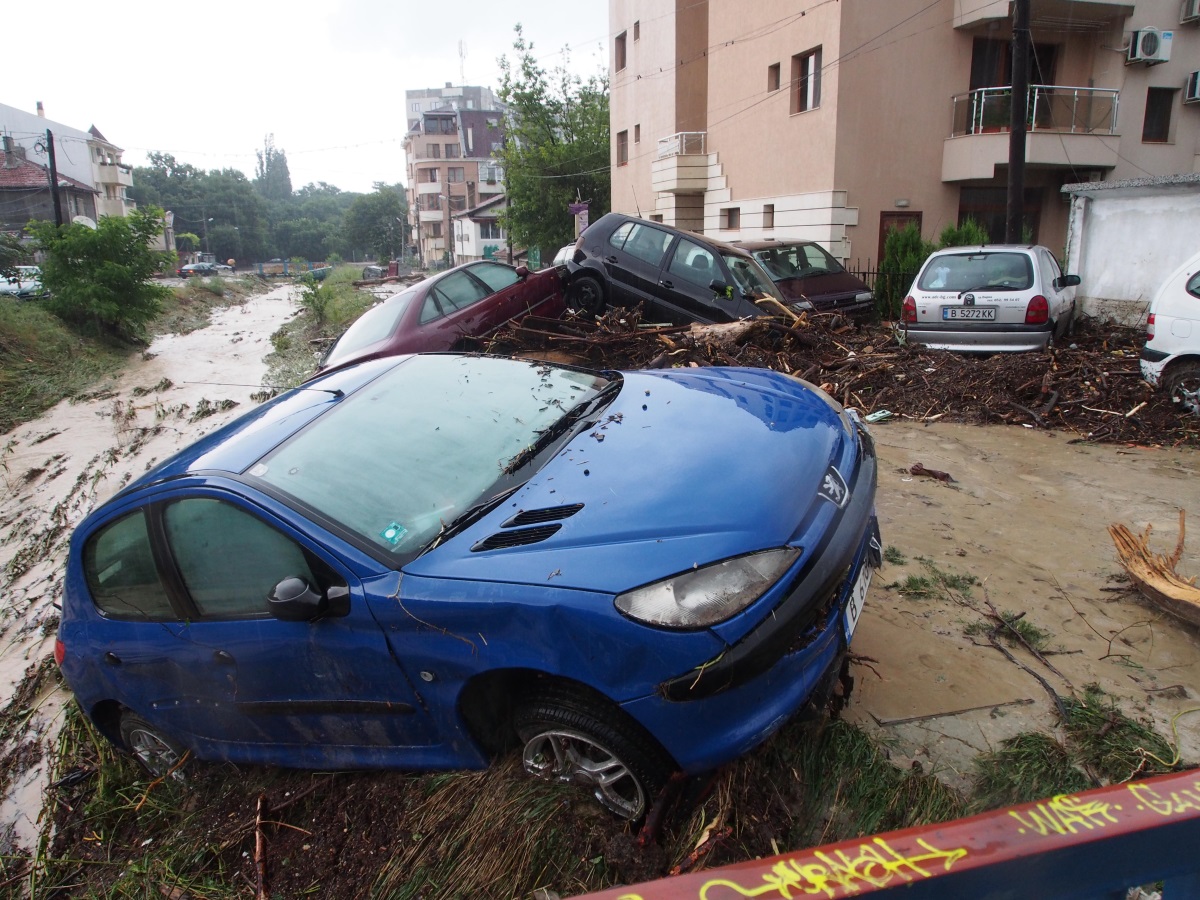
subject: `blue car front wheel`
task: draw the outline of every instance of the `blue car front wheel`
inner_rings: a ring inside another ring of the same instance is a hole
[[[580,786],[590,791],[600,804],[620,817],[633,821],[642,818],[673,767],[667,755],[655,741],[622,713],[602,699],[566,688],[554,688],[537,695],[517,710],[514,720],[516,731],[523,742],[522,765],[529,774],[547,780]]]

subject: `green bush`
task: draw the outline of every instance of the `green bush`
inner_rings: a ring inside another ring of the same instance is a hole
[[[917,225],[911,222],[904,227],[890,231],[885,239],[885,252],[875,290],[877,311],[882,319],[894,319],[899,317],[905,293],[921,266],[935,248],[932,243],[924,240]]]
[[[314,324],[319,327],[325,323],[330,309],[336,299],[336,292],[331,286],[318,282],[316,278],[310,274],[305,274],[298,279],[299,293],[297,299],[301,306],[312,316]]]
[[[988,230],[973,218],[969,217],[958,225],[949,225],[944,228],[939,238],[938,249],[947,247],[983,245],[992,242]]]
[[[124,217],[101,217],[95,228],[80,224],[57,226],[47,221],[33,221],[26,227],[46,255],[41,267],[43,285],[51,294],[43,303],[50,311],[79,330],[137,341],[145,340],[146,326],[160,311],[162,302],[170,296],[170,289],[150,280],[165,264],[165,255],[150,246],[163,230],[162,211],[154,207],[143,207]]]

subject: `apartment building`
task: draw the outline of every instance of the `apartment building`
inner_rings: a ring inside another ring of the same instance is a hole
[[[493,213],[471,215],[475,209],[492,210],[504,192],[502,171],[495,157],[503,142],[504,112],[489,88],[447,85],[442,89],[427,89],[406,92],[406,107],[409,111],[409,124],[403,145],[406,156],[408,215],[422,265],[455,264],[478,258],[482,248],[504,242],[504,235],[498,231]]]
[[[888,230],[914,221],[927,238],[970,215],[1003,239],[1007,191],[1013,2],[1006,0],[698,0],[610,0],[613,209],[732,240],[789,237],[816,240],[842,259],[865,265],[879,260]],[[1200,172],[1200,0],[1031,0],[1031,63],[1023,220],[1034,239],[1061,253],[1066,242],[1070,205],[1060,192],[1063,184]]]
[[[122,161],[123,150],[108,140],[94,125],[85,131],[47,119],[42,103],[38,101],[35,113],[0,104],[0,134],[10,138],[13,144],[23,148],[29,161],[48,167],[47,130],[52,134],[55,146],[55,167],[59,174],[92,187],[95,192],[95,216],[124,216],[136,208],[136,203],[126,195],[133,182],[133,168]]]

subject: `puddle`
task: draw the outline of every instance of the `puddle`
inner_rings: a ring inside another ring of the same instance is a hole
[[[91,400],[73,403],[64,401],[36,420],[16,428],[2,439],[3,498],[0,502],[0,578],[0,696],[12,697],[28,666],[51,654],[67,546],[72,529],[89,511],[154,464],[253,407],[266,371],[264,359],[271,350],[270,336],[296,311],[290,286],[283,286],[241,304],[213,313],[211,326],[185,335],[164,335],[155,339],[145,354]],[[8,796],[0,799],[0,829],[7,827],[18,846],[33,847],[47,764],[44,754],[37,766],[15,777]],[[43,697],[17,741],[37,734],[47,747],[55,738],[62,697]]]

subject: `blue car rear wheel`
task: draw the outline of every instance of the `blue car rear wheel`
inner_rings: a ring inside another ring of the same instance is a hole
[[[120,726],[121,737],[125,746],[142,768],[155,778],[169,777],[179,783],[186,783],[182,765],[184,752],[179,744],[134,713],[127,711],[121,715]]]

